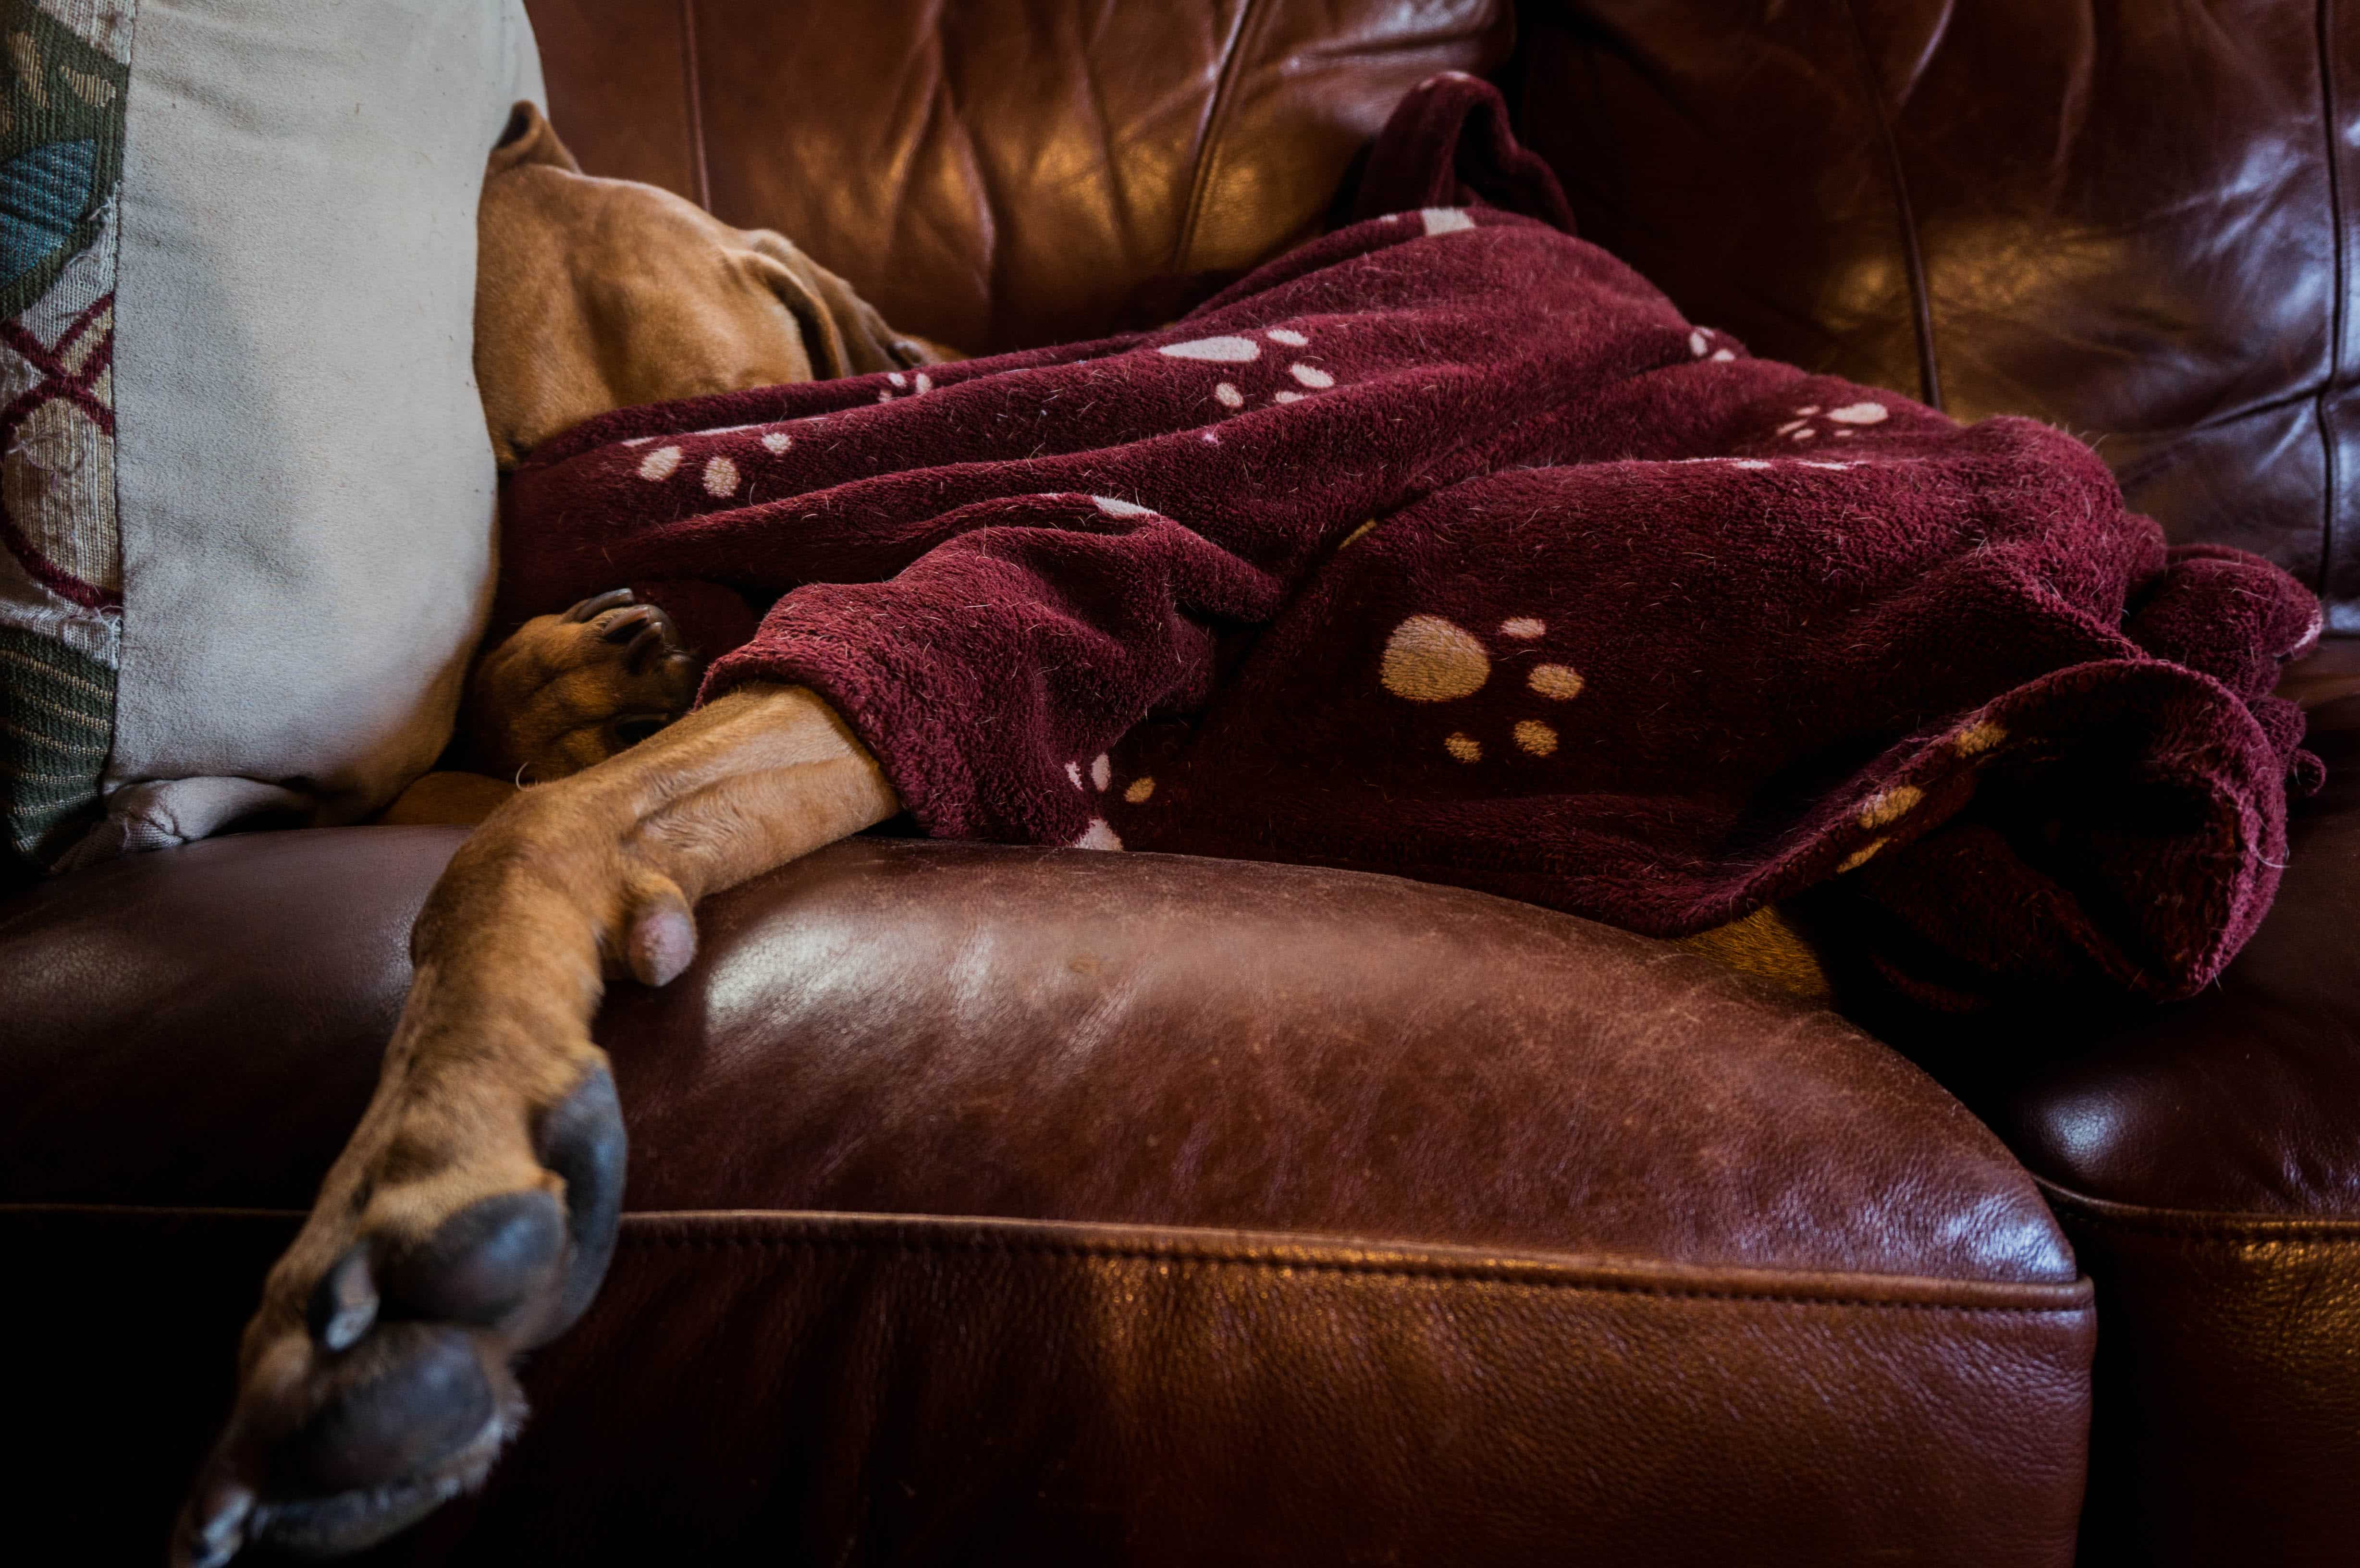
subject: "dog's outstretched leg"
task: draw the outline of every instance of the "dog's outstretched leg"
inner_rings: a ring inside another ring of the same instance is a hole
[[[384,1538],[480,1480],[523,1412],[510,1362],[568,1327],[595,1294],[616,1240],[625,1138],[605,1057],[589,1035],[607,970],[663,985],[692,959],[697,899],[894,814],[901,805],[875,762],[831,708],[803,689],[756,686],[732,692],[622,754],[560,782],[524,791],[475,831],[434,888],[412,934],[415,979],[370,1106],[292,1247],[272,1269],[242,1345],[237,1404],[184,1509],[173,1547],[176,1564],[218,1564],[259,1541],[315,1553],[355,1550]]]

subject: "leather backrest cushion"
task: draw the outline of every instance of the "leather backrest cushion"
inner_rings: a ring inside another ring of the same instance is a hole
[[[2360,95],[2360,14],[2301,0],[1983,0],[1968,6],[1939,0],[1525,0],[1516,71],[1524,136],[1559,169],[1585,234],[1634,265],[1702,322],[1738,333],[1754,352],[1921,396],[1963,419],[2027,413],[2089,439],[2121,477],[2131,501],[2180,539],[2208,539],[2265,552],[2323,593],[2334,630],[2360,632],[2360,414],[2349,384],[2360,361],[2360,325],[2344,308]]]
[[[778,229],[860,289],[894,324],[975,354],[1093,336],[1164,319],[1318,226],[1354,157],[1409,87],[1438,70],[1494,71],[1507,56],[1513,25],[1507,0],[1212,0],[1155,5],[1065,0],[528,0],[543,54],[552,120],[588,172],[659,183],[707,206],[728,223]]]

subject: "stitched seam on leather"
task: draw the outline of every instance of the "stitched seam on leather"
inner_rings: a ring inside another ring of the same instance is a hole
[[[710,1247],[884,1249],[904,1252],[953,1252],[1132,1261],[1246,1269],[1273,1274],[1326,1274],[1455,1283],[1484,1283],[1542,1290],[1684,1300],[2007,1315],[2049,1316],[2085,1313],[2090,1308],[2089,1284],[2019,1286],[2064,1297],[2050,1304],[1897,1301],[1795,1291],[1715,1290],[1631,1281],[1532,1278],[1515,1268],[1436,1264],[1428,1266],[1328,1258],[1288,1258],[1119,1244],[1010,1239],[969,1235],[923,1236],[884,1227],[856,1235],[757,1235],[738,1231],[662,1231],[650,1228],[682,1217],[666,1212],[623,1214],[622,1242],[692,1248]],[[34,1215],[297,1222],[303,1211],[252,1208],[189,1208],[133,1205],[0,1203],[0,1219]]]
[[[2200,1211],[2155,1209],[2093,1199],[2037,1178],[2047,1202],[2069,1223],[2128,1231],[2212,1239],[2301,1241],[2339,1240],[2360,1243],[2360,1218],[2348,1220],[2205,1214]]]
[[[690,148],[698,204],[710,212],[712,199],[694,11],[695,0],[681,0],[680,9],[684,99],[690,139]]]
[[[2088,1298],[2047,1305],[1896,1301],[1795,1292],[1704,1290],[1616,1281],[1526,1278],[1510,1270],[1465,1266],[1423,1267],[1339,1258],[1280,1260],[1259,1257],[1109,1245],[1009,1241],[969,1236],[760,1236],[721,1234],[627,1234],[625,1239],[636,1244],[690,1247],[889,1249],[903,1252],[955,1252],[1129,1261],[1244,1269],[1271,1274],[1328,1274],[1451,1283],[1482,1283],[1541,1290],[1683,1300],[1987,1314],[2048,1316],[2087,1312]]]
[[[2101,1228],[2193,1238],[2261,1242],[2288,1242],[2342,1241],[2360,1245],[2360,1222],[2294,1221],[2277,1222],[2266,1219],[2232,1219],[2210,1220],[2167,1214],[2124,1214],[2066,1203],[2071,1214],[2069,1222]]]
[[[1874,118],[1896,206],[1911,292],[1913,319],[1921,379],[1921,400],[1938,411],[1943,408],[1930,306],[1919,237],[1896,136],[1884,102],[1855,0],[1845,0],[1844,8],[1849,22],[1863,90]]]
[[[2316,589],[2323,598],[2333,579],[2336,555],[2340,456],[2330,420],[2328,404],[2331,392],[2342,385],[2347,261],[2340,160],[2338,157],[2339,114],[2333,47],[2333,0],[2318,0],[2315,23],[2325,139],[2326,167],[2333,244],[2333,286],[2330,317],[2330,373],[2317,397],[2314,412],[2322,445],[2323,483],[2321,548]]]
[[[1183,275],[1214,180],[1220,132],[1233,102],[1236,76],[1246,55],[1254,27],[1268,14],[1258,0],[1243,0],[1238,21],[1220,68],[1196,149],[1189,201],[1168,267],[1171,272]]]

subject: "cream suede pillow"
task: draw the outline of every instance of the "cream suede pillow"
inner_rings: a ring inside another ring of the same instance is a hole
[[[516,101],[542,93],[530,29],[519,0],[0,0],[11,114],[0,144],[0,300],[14,359],[0,365],[0,396],[49,410],[0,432],[6,557],[0,560],[0,775],[10,848],[37,864],[65,864],[190,840],[238,822],[345,822],[377,808],[441,751],[491,592],[494,464],[471,373],[476,201],[486,158]]]

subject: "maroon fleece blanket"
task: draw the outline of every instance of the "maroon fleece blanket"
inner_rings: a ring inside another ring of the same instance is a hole
[[[1412,93],[1374,149],[1357,223],[1266,266],[1167,330],[943,366],[619,411],[544,445],[512,481],[503,552],[506,609],[535,614],[627,582],[649,586],[718,651],[705,696],[750,681],[800,682],[825,695],[872,748],[919,825],[934,835],[1317,862],[1475,886],[1660,936],[1692,933],[1818,889],[1888,983],[1947,1006],[2067,984],[2176,998],[2209,982],[2253,931],[2276,890],[2289,786],[2316,783],[2298,710],[2268,695],[2282,662],[2319,636],[2313,598],[2269,564],[2224,548],[2169,549],[2081,442],[2021,418],[1963,427],[1900,396],[1754,358],[1567,228],[1554,180],[1508,138],[1491,88],[1446,76]],[[710,584],[768,610],[723,633]]]

